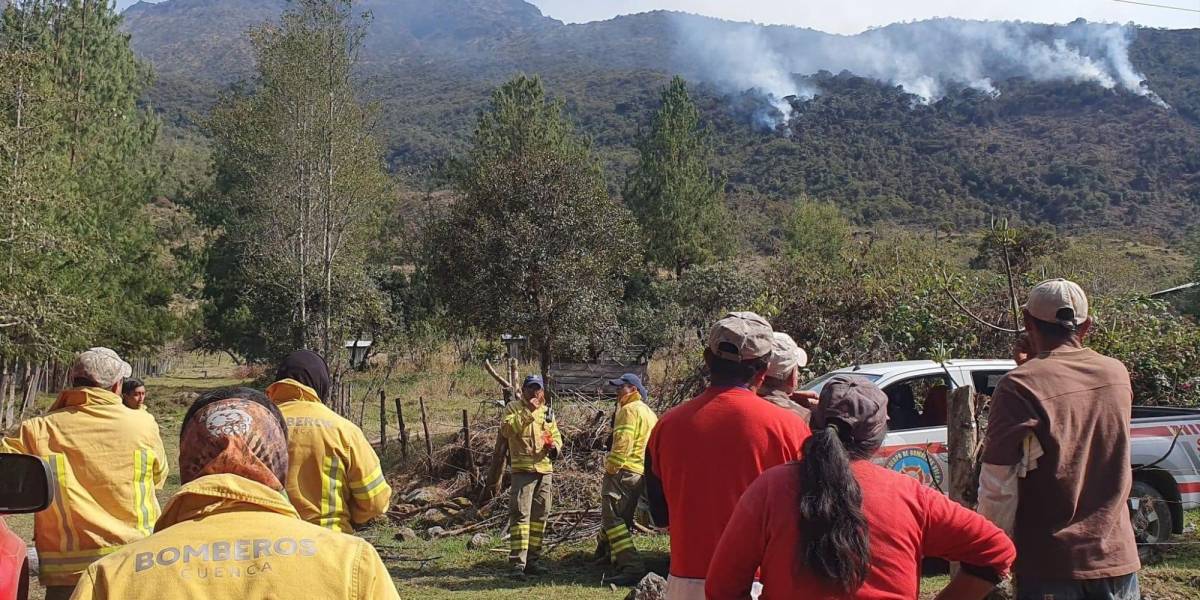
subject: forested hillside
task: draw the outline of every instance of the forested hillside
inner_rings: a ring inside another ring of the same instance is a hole
[[[615,193],[633,161],[632,140],[648,124],[658,92],[675,72],[687,77],[718,147],[717,164],[728,176],[734,203],[767,208],[800,195],[836,202],[864,223],[884,220],[923,225],[977,226],[995,214],[1079,229],[1127,227],[1177,240],[1200,215],[1200,31],[1137,29],[1127,52],[1133,68],[1170,108],[1159,107],[1149,97],[1092,81],[1038,80],[993,68],[986,92],[958,87],[926,103],[891,83],[849,72],[795,73],[795,86],[817,90],[813,99],[799,102],[785,127],[763,128],[761,116],[767,104],[761,93],[737,90],[710,77],[708,64],[690,55],[681,27],[708,27],[736,39],[749,26],[659,11],[570,26],[546,17],[522,0],[452,0],[444,2],[366,0],[359,5],[373,16],[360,67],[363,93],[380,105],[387,156],[393,168],[421,187],[432,181],[446,158],[464,149],[474,118],[492,88],[517,72],[541,74],[550,93],[566,102],[567,113],[595,140]],[[170,122],[192,127],[226,85],[246,78],[252,67],[244,31],[281,11],[281,0],[172,0],[158,5],[138,4],[124,14],[135,50],[154,65],[159,80],[149,97]],[[856,39],[797,28],[760,28],[774,51],[834,47]],[[956,21],[893,25],[860,36],[922,36]],[[1029,36],[1048,42],[1075,33],[1071,26],[1031,26]]]

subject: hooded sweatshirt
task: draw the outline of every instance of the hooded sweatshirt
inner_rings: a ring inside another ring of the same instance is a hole
[[[399,599],[398,593],[376,550],[364,540],[304,522],[282,493],[258,482],[233,474],[206,475],[184,485],[169,502],[151,537],[128,545],[88,568],[72,596],[74,600],[135,598],[232,600],[250,598],[280,598]]]
[[[82,387],[62,392],[49,413],[24,421],[15,436],[4,440],[2,450],[38,456],[47,461],[52,474],[53,500],[49,508],[35,515],[35,541],[41,566],[39,577],[44,586],[72,586],[89,564],[128,543],[148,536],[160,512],[155,490],[162,487],[169,470],[157,422],[147,411],[127,409],[118,395],[102,388]]]

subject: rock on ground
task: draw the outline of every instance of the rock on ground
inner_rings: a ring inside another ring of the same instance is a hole
[[[418,505],[426,505],[439,502],[441,494],[435,487],[425,487],[417,490],[404,497],[403,502]]]
[[[404,527],[397,531],[395,535],[395,539],[402,542],[411,542],[419,539],[418,535],[412,528]]]
[[[435,508],[431,508],[421,515],[421,520],[430,525],[440,525],[446,523],[448,519],[447,515],[440,510]]]
[[[436,539],[444,534],[446,530],[439,526],[435,526],[427,529],[426,533],[429,539]]]
[[[624,600],[665,600],[666,596],[666,580],[658,574],[651,572],[646,575],[629,593]]]
[[[491,536],[485,533],[477,533],[467,542],[467,548],[474,550],[485,549],[491,546],[492,542]]]

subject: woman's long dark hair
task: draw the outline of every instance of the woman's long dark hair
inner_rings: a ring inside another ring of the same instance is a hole
[[[805,442],[800,467],[800,483],[802,492],[799,503],[800,527],[801,532],[796,566],[800,569],[806,568],[849,593],[856,591],[864,582],[868,574],[870,555],[867,521],[862,509],[862,491],[850,468],[850,459],[868,457],[873,449],[852,447],[848,450],[837,425],[831,422],[827,427],[817,431]]]

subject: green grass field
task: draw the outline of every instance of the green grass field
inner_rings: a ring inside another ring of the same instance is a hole
[[[593,543],[588,541],[551,548],[545,560],[554,574],[527,582],[509,580],[502,531],[493,530],[491,549],[467,550],[468,536],[403,543],[394,538],[399,526],[382,520],[360,533],[377,547],[387,564],[402,598],[419,598],[429,600],[485,600],[505,598],[583,600],[616,600],[624,597],[628,590],[602,586],[603,568],[589,564]],[[490,409],[485,405],[499,396],[498,388],[483,369],[435,365],[426,376],[413,371],[393,372],[390,380],[372,373],[358,375],[353,379],[365,395],[372,379],[377,379],[364,415],[364,429],[371,438],[378,437],[378,388],[383,386],[389,399],[389,429],[395,436],[394,413],[390,398],[403,397],[405,416],[414,441],[420,434],[418,398],[424,398],[435,438],[447,436],[461,427],[461,410],[466,409],[473,414]],[[235,377],[235,366],[225,357],[200,355],[191,357],[167,377],[147,380],[148,408],[157,418],[171,465],[171,475],[159,496],[164,504],[179,486],[177,464],[179,426],[186,408],[202,392],[219,387],[252,383]],[[1155,600],[1196,599],[1200,576],[1200,509],[1188,512],[1187,533],[1172,540],[1180,544],[1166,551],[1159,562],[1145,567],[1142,572],[1143,589]],[[635,539],[652,569],[663,569],[667,563],[669,540],[666,535],[645,535]],[[8,526],[26,539],[32,538],[32,516],[24,515],[7,518]],[[948,581],[943,575],[923,579],[922,599],[932,598]],[[32,598],[40,600],[44,591],[35,583],[32,587]],[[423,449],[414,443],[413,455],[423,454]],[[52,398],[40,398],[41,406],[47,406]],[[401,467],[390,455],[385,462]]]

